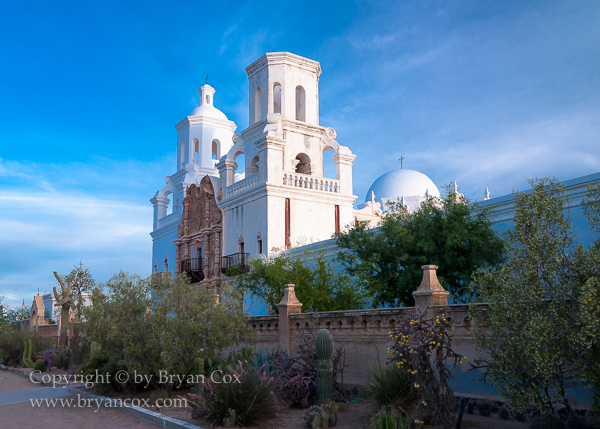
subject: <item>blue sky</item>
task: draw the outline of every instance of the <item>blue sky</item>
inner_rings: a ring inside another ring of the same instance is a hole
[[[527,188],[527,177],[555,176],[562,180],[600,171],[600,1],[417,1],[139,2],[3,2],[0,12],[0,294],[13,306],[55,286],[52,270],[66,274],[80,259],[101,282],[120,269],[145,275],[150,272],[152,206],[148,201],[175,169],[176,135],[174,126],[197,105],[197,91],[207,73],[216,90],[215,103],[242,131],[247,125],[248,88],[244,68],[266,51],[288,51],[320,61],[323,71],[320,81],[321,125],[335,127],[340,143],[350,147],[357,156],[354,165],[354,190],[360,204],[372,182],[381,174],[396,167],[402,154],[405,167],[425,172],[440,187],[455,179],[468,197],[481,199],[486,185],[494,197]]]

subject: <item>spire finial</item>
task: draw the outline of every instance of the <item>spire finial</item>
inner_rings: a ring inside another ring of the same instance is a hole
[[[205,79],[205,83],[208,84],[209,75],[207,74]]]
[[[404,158],[402,155],[399,159],[399,160],[401,163],[401,170],[403,167],[403,162]]]
[[[489,200],[490,198],[490,193],[488,189],[488,187],[485,188],[484,196],[484,200]]]

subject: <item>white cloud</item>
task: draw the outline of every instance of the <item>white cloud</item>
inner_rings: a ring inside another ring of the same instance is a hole
[[[98,281],[104,281],[120,269],[145,275],[150,271],[152,208],[148,200],[154,194],[150,187],[145,192],[147,199],[131,195],[129,187],[141,187],[148,179],[138,178],[138,183],[126,183],[127,178],[141,171],[157,171],[147,163],[128,161],[123,162],[102,160],[102,170],[96,166],[74,163],[64,166],[47,165],[42,169],[43,173],[35,167],[27,167],[17,162],[0,162],[2,176],[21,179],[19,190],[6,186],[0,189],[0,205],[4,208],[0,213],[0,252],[3,256],[0,262],[0,296],[4,296],[11,305],[20,305],[22,297],[28,301],[37,289],[50,291],[55,282],[51,271],[66,273],[81,259]],[[76,183],[83,178],[95,182],[93,191],[86,192],[86,181]],[[113,191],[113,182],[120,182],[125,190]],[[47,181],[48,187],[35,186],[38,181]]]

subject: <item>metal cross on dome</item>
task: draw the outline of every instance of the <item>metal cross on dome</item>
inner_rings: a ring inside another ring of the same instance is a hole
[[[405,159],[402,155],[399,159],[399,160],[401,163],[401,170],[403,167],[403,160]]]
[[[208,84],[209,75],[207,74],[205,79],[205,83]]]

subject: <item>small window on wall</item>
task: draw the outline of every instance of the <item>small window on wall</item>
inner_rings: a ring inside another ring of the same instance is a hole
[[[220,142],[218,139],[214,139],[212,142],[212,158],[213,160],[217,160],[220,159]]]
[[[257,240],[258,246],[258,254],[262,254],[263,252],[262,239],[258,239],[260,240]]]
[[[194,159],[197,160],[199,159],[199,141],[198,139],[194,139]]]

